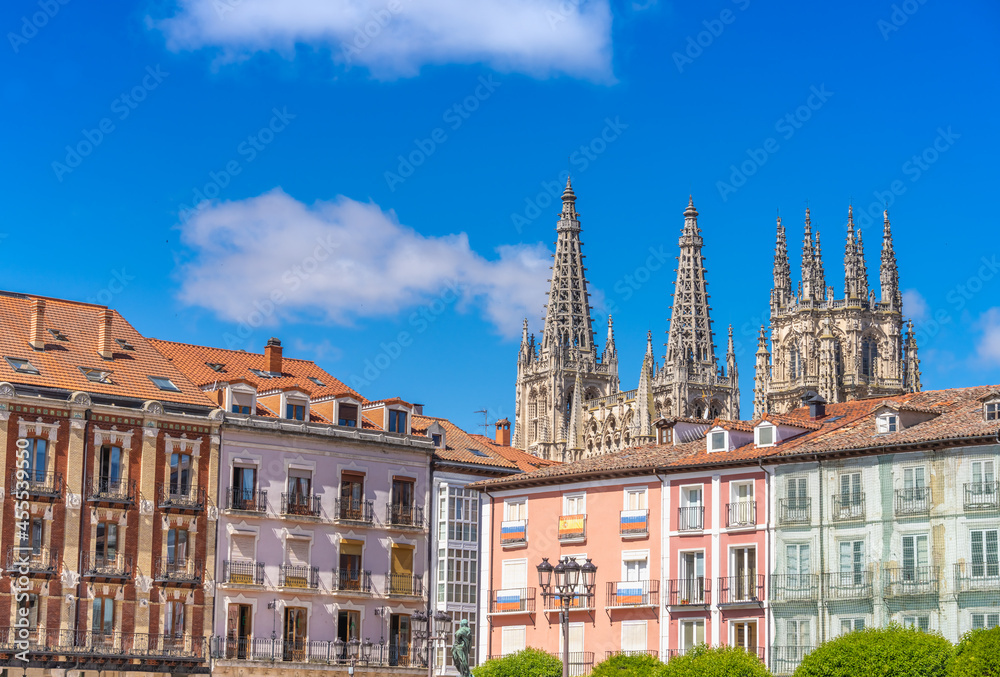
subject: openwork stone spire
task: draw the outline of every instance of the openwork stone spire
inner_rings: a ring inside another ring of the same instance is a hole
[[[898,269],[894,249],[888,211],[885,209],[882,251],[880,273],[880,290],[882,303],[892,304],[894,310],[900,310],[902,306],[901,292],[899,286]]]
[[[853,218],[853,207],[849,206],[848,230],[845,248],[845,299],[853,298],[862,299],[867,298],[868,292],[867,270],[864,258],[863,244],[860,229],[856,234]]]
[[[581,228],[575,206],[576,197],[568,178],[562,198],[563,206],[557,228],[557,241],[542,341],[542,352],[546,355],[558,350],[574,348],[582,353],[593,353],[596,359],[587,285],[580,238]]]
[[[704,263],[702,252],[703,241],[697,223],[698,213],[693,204],[693,198],[689,198],[689,204],[684,213],[685,222],[679,242],[680,248],[677,273],[673,295],[673,302],[666,356],[666,364],[676,364],[685,361],[703,365],[716,365]]]
[[[773,277],[773,287],[771,297],[772,308],[780,308],[789,302],[792,293],[791,278],[785,229],[779,216],[777,220],[777,231],[774,260]]]
[[[801,271],[801,300],[808,301],[818,301],[823,299],[826,293],[823,267],[821,259],[820,243],[818,230],[814,242],[811,224],[810,209],[806,208]]]

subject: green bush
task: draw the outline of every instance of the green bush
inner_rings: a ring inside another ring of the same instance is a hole
[[[884,628],[875,628],[849,633],[825,643],[804,658],[795,673],[796,677],[946,677],[953,652],[952,644],[939,635],[897,625],[891,625]]]
[[[532,648],[526,648],[520,652],[496,659],[488,660],[472,670],[474,677],[562,677],[562,661],[540,650]]]
[[[615,655],[598,664],[591,673],[591,677],[656,677],[664,664],[654,656],[648,655]]]
[[[701,645],[683,655],[671,658],[656,677],[771,677],[771,674],[757,656],[738,647],[726,646],[711,648]]]
[[[956,649],[950,677],[1000,677],[1000,626],[987,630],[975,630],[965,634]]]

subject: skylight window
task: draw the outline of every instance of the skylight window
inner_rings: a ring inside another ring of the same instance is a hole
[[[49,328],[48,331],[56,340],[61,341],[68,341],[68,337],[59,329]]]
[[[466,449],[474,455],[480,457],[489,458],[489,455],[479,450],[471,448]]]
[[[33,374],[37,375],[40,373],[38,369],[27,360],[18,358],[9,357],[5,357],[5,359],[14,371],[20,373]]]
[[[127,340],[123,339],[115,339],[115,342],[124,350],[129,351],[133,351],[135,350],[134,346],[130,344]]]
[[[89,381],[94,382],[108,384],[112,384],[111,378],[112,372],[105,370],[87,368],[80,366],[82,367],[78,367],[83,374]]]
[[[225,371],[224,364],[220,363],[216,363],[206,362],[205,364],[214,371],[221,373]]]
[[[161,377],[149,376],[148,378],[161,390],[165,391],[180,392],[180,390],[170,379]]]
[[[268,379],[273,378],[280,375],[270,372],[252,368],[248,370],[254,374],[262,378]]]
[[[315,384],[320,386],[324,388],[326,384],[322,382],[322,381],[315,377],[309,376],[311,377],[306,377]]]

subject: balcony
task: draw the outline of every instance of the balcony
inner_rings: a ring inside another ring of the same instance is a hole
[[[254,490],[233,488],[231,487],[227,489],[226,503],[225,505],[227,509],[244,513],[266,514],[268,505],[267,502],[267,490]]]
[[[769,600],[773,603],[806,602],[817,602],[819,595],[819,576],[814,574],[786,574],[784,575],[774,575],[770,577],[771,587]]]
[[[594,665],[594,656],[593,652],[575,652],[571,651],[569,654],[568,674],[572,677],[579,677],[590,674]],[[562,661],[564,658],[563,652],[552,652],[551,655]]]
[[[6,573],[12,576],[24,575],[29,576],[55,577],[59,572],[59,551],[47,548],[41,548],[36,552],[29,546],[18,547],[9,545],[7,552]]]
[[[188,558],[171,560],[167,557],[158,557],[154,563],[154,581],[163,585],[196,587],[202,583],[202,564],[193,559]]]
[[[897,489],[895,493],[895,512],[896,516],[914,516],[929,515],[931,503],[931,496],[930,487],[918,487],[920,488],[901,489]]]
[[[136,484],[134,480],[122,479],[111,479],[103,477],[90,479],[87,488],[87,501],[96,503],[100,505],[118,507],[134,507],[136,495]]]
[[[347,594],[354,594],[368,596],[372,595],[372,587],[371,572],[351,569],[333,569],[333,590]]]
[[[192,513],[203,511],[206,505],[206,492],[203,487],[185,486],[169,483],[160,483],[157,488],[158,504],[160,509],[170,512]]]
[[[317,589],[319,586],[319,568],[306,565],[280,565],[279,572],[279,587],[283,587],[305,589]]]
[[[771,671],[776,675],[789,675],[793,674],[801,662],[804,656],[813,651],[815,647],[809,646],[798,645],[796,646],[772,646],[770,654],[771,660]]]
[[[704,529],[704,506],[693,506],[691,507],[682,507],[678,508],[678,531],[700,531]]]
[[[780,525],[794,525],[801,524],[808,525],[811,521],[811,498],[802,498],[798,499],[779,499],[778,504],[778,520]]]
[[[857,494],[839,493],[832,496],[832,511],[831,520],[835,522],[863,521],[865,518],[865,502],[863,494]]]
[[[655,580],[628,582],[630,581],[608,582],[607,587],[607,608],[620,608],[655,607],[659,605],[659,581]]]
[[[719,577],[718,582],[718,602],[720,606],[749,605],[760,605],[764,598],[764,576],[751,573],[727,577]]]
[[[70,660],[77,661],[84,657],[146,660],[192,664],[206,661],[206,643],[203,637],[180,636],[139,633],[107,633],[51,629],[38,632],[39,645],[31,650],[34,659],[39,654],[46,655],[45,661],[62,655]],[[178,672],[187,672],[182,666]],[[8,629],[0,629],[0,635]]]
[[[740,501],[727,504],[727,527],[732,528],[743,528],[756,526],[757,521],[756,516],[756,501]]]
[[[586,525],[587,519],[586,515],[576,514],[578,515],[563,515],[559,517],[558,526],[558,541],[565,543],[580,542],[586,540]]]
[[[974,592],[995,592],[1000,591],[1000,565],[995,560],[991,562],[985,562],[959,563],[955,565],[956,589],[959,593]]]
[[[422,577],[411,574],[403,574],[391,573],[386,575],[386,594],[391,597],[423,597],[422,584]]]
[[[11,493],[27,491],[30,499],[40,499],[59,500],[62,495],[62,473],[25,470],[19,471],[15,470],[11,475],[9,486]]]
[[[337,499],[335,509],[335,520],[339,522],[344,522],[362,525],[371,525],[374,521],[374,514],[373,501],[364,501],[348,499]]]
[[[580,594],[568,599],[568,610],[572,611],[587,610],[595,610],[595,594],[588,595],[585,590],[581,590]],[[562,610],[563,599],[552,593],[546,594],[543,593],[542,599],[543,603],[543,611],[546,613],[557,612]]]
[[[964,509],[968,511],[991,510],[996,510],[1000,509],[1000,483],[996,482],[973,482],[975,483],[964,483]]]
[[[407,505],[388,503],[386,506],[386,523],[392,527],[421,529],[424,525],[423,516],[423,508],[411,505]]]
[[[672,579],[669,582],[670,591],[668,605],[673,606],[707,606],[711,604],[711,583],[709,578],[701,576],[692,578]]]
[[[489,611],[490,615],[504,614],[535,613],[535,588],[524,588],[522,589],[504,589],[491,591]]]
[[[281,498],[281,515],[288,516],[314,518],[319,518],[321,515],[321,497],[317,495],[307,495],[296,493],[282,493]]]
[[[939,568],[930,566],[916,567],[888,567],[884,569],[884,593],[886,597],[892,597],[938,595],[939,590]]]
[[[133,573],[132,557],[121,553],[110,555],[105,555],[94,553],[84,553],[82,576],[96,581],[115,582],[122,582],[131,578]]]
[[[839,601],[850,601],[867,600],[871,601],[873,596],[872,575],[869,571],[834,572],[825,574],[825,592],[826,600],[830,602]]]
[[[649,532],[648,527],[649,510],[623,510],[620,514],[620,535],[624,538],[637,538],[647,536]]]
[[[399,646],[391,644],[366,642],[354,645],[348,644],[338,646],[336,641],[323,640],[295,641],[282,638],[226,637],[216,636],[211,639],[210,654],[213,659],[224,661],[242,661],[265,664],[283,662],[316,665],[341,665],[350,664],[369,667],[427,667],[423,658],[410,657],[410,645]]]
[[[224,561],[223,583],[231,585],[254,586],[260,586],[264,585],[264,563],[246,560]]]
[[[511,521],[505,521],[501,522],[501,546],[506,547],[523,546],[527,544],[527,520],[515,520]]]

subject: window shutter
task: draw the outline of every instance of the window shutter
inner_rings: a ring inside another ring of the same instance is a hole
[[[287,564],[298,566],[305,566],[309,564],[309,555],[310,541],[306,539],[290,538],[286,542],[287,560]]]
[[[621,650],[627,652],[638,652],[647,650],[647,626],[645,621],[624,621],[622,624],[622,643]]]
[[[234,561],[255,561],[255,537],[252,535],[232,534],[231,539],[231,559]]]

